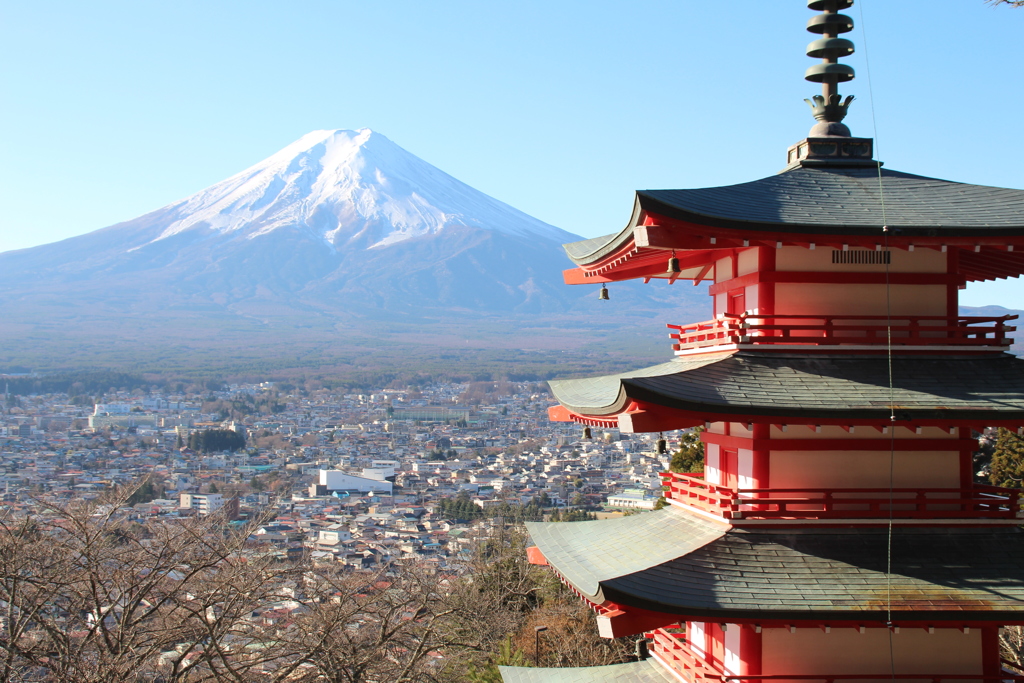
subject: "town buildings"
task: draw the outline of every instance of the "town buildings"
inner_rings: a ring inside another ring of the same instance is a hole
[[[152,485],[130,511],[141,520],[210,514],[225,505],[241,519],[270,507],[278,513],[273,527],[262,529],[257,542],[274,545],[282,553],[311,552],[321,561],[332,561],[356,569],[378,568],[398,559],[419,559],[457,567],[471,545],[473,520],[450,520],[435,511],[439,500],[465,495],[483,514],[507,504],[524,504],[544,498],[547,506],[602,508],[620,492],[636,489],[646,492],[648,503],[661,492],[657,473],[665,469],[668,456],[657,454],[655,439],[622,437],[616,429],[607,430],[607,438],[582,439],[572,426],[548,422],[545,408],[550,399],[542,386],[524,381],[472,408],[459,403],[468,385],[442,384],[410,390],[379,390],[363,394],[269,383],[227,386],[220,389],[114,391],[98,406],[64,394],[17,395],[5,400],[0,417],[0,506],[8,515],[47,515],[47,503],[62,504],[77,498],[96,498],[111,488],[148,478]],[[187,447],[191,433],[209,429],[233,428],[247,435],[246,448],[236,452],[196,452]],[[143,423],[89,427],[91,417],[145,418]],[[416,419],[395,419],[396,412],[432,407],[433,413],[418,412]]]

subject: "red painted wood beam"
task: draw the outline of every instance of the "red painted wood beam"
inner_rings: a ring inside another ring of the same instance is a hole
[[[645,248],[622,254],[618,252],[598,262],[563,271],[563,278],[566,284],[589,284],[667,275],[668,256],[664,251]],[[699,251],[677,251],[676,256],[683,270],[703,268],[708,265],[713,265],[715,259],[720,257],[720,250],[703,250]],[[702,279],[709,272],[705,269],[701,276]]]
[[[977,450],[977,441],[973,439],[900,439],[874,438],[866,439],[848,438],[836,439],[832,438],[800,439],[756,439],[739,436],[731,436],[707,432],[703,432],[701,436],[703,442],[730,448],[739,448],[756,450],[793,451],[889,451],[895,442],[896,451],[960,451],[967,447]]]
[[[678,622],[679,616],[671,614],[656,612],[629,607],[612,610],[597,615],[598,631],[600,636],[606,638],[618,638],[635,635],[656,629],[670,626]]]
[[[662,228],[677,241],[691,242],[715,237],[718,243],[730,241],[742,244],[743,240],[750,242],[780,241],[786,244],[806,244],[813,242],[820,246],[847,244],[851,247],[872,248],[877,244],[887,242],[890,248],[906,248],[913,243],[916,247],[939,246],[973,248],[977,245],[1002,248],[1013,244],[1017,250],[1024,247],[1024,236],[988,236],[982,237],[960,236],[895,235],[890,233],[884,242],[881,235],[837,235],[796,233],[771,230],[748,230],[710,226],[672,218],[653,212],[645,212],[645,222]]]
[[[580,285],[606,283],[616,281],[611,278],[592,274],[588,275],[586,271],[579,267],[563,270],[563,280],[566,285]]]
[[[698,415],[650,404],[643,404],[641,408],[620,414],[618,420],[618,428],[625,433],[643,433],[669,431],[692,428],[703,424],[704,420]]]
[[[755,425],[821,426],[862,426],[873,427],[880,430],[891,427],[891,423],[888,419],[839,418],[830,420],[822,418],[725,414],[707,411],[687,411],[634,400],[625,410],[617,414],[596,416],[577,414],[560,405],[549,407],[549,420],[559,422],[570,422],[607,428],[618,428],[625,432],[646,433],[678,430],[718,422],[749,422]],[[1024,420],[987,419],[980,425],[977,418],[965,419],[915,419],[911,421],[898,421],[897,428],[931,427],[969,429],[979,432],[986,427],[1004,427],[1015,431],[1024,426]],[[960,440],[935,440],[953,446],[950,450],[959,450]],[[853,443],[861,444],[869,441],[849,440]],[[775,444],[783,440],[770,441]]]
[[[573,413],[563,406],[559,404],[559,405],[550,406],[548,409],[548,420],[554,422],[569,422],[573,421]]]
[[[788,284],[878,284],[909,285],[942,285],[959,284],[960,280],[959,276],[942,273],[889,273],[813,272],[767,271],[751,273],[711,285],[708,293],[713,295],[763,283]]]

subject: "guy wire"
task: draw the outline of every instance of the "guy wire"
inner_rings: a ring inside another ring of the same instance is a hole
[[[894,394],[892,328],[891,287],[890,277],[891,255],[885,262],[887,366],[890,416],[889,428],[890,444],[889,471],[889,516],[887,528],[886,569],[886,625],[888,636],[891,675],[894,681],[896,675],[894,654],[892,612],[892,560],[894,517],[894,479],[896,410]],[[872,83],[866,26],[863,5],[865,0],[861,0],[859,7],[859,16],[864,49],[865,68],[872,124],[872,132],[875,143],[875,159],[881,158]],[[876,161],[879,198],[882,217],[883,248],[885,253],[889,253],[889,230],[886,209],[881,161]]]

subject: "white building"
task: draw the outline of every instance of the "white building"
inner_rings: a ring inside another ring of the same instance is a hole
[[[113,403],[109,404],[94,404],[94,411],[93,415],[97,416],[102,415],[125,415],[131,412],[131,405],[124,403]]]
[[[371,468],[363,468],[361,473],[362,477],[382,481],[390,479],[393,480],[396,474],[395,467],[382,467],[376,466]]]
[[[224,503],[223,498],[221,494],[181,493],[180,496],[179,508],[192,509],[197,511],[199,515],[207,515],[222,507]]]
[[[320,546],[334,546],[351,539],[351,534],[347,526],[342,524],[333,524],[329,526],[318,530],[318,537],[316,543]]]
[[[394,485],[390,481],[357,476],[338,470],[320,470],[319,484],[329,492],[336,491],[381,492],[391,494]]]
[[[658,499],[647,495],[645,491],[641,490],[631,489],[608,497],[607,502],[608,507],[639,509],[653,509]]]

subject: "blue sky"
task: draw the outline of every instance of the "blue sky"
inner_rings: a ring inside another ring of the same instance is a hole
[[[802,99],[819,91],[801,75],[814,61],[803,54],[812,36],[802,28],[813,14],[802,0],[743,0],[710,3],[693,0],[567,1],[446,0],[152,1],[97,0],[91,3],[56,1],[0,5],[0,127],[0,252],[55,241],[135,217],[202,189],[264,158],[313,129],[371,127],[448,173],[549,223],[588,237],[618,230],[628,218],[634,189],[707,186],[747,181],[779,171],[788,145],[803,137],[813,122]],[[842,90],[858,97],[847,120],[855,135],[873,136],[888,168],[979,184],[1024,188],[1024,140],[1019,123],[1023,102],[1019,62],[1024,10],[988,6],[983,0],[861,0],[853,7],[856,79]],[[1024,284],[1014,281],[968,288],[965,303],[1024,307]]]

